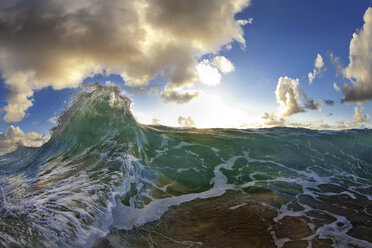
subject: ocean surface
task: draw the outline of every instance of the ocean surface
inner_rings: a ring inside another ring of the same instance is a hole
[[[185,129],[144,125],[137,123],[130,110],[130,100],[120,94],[118,88],[92,85],[74,97],[70,107],[59,117],[59,124],[53,129],[50,140],[39,148],[20,147],[18,150],[0,157],[0,247],[372,247],[372,130],[320,131],[288,128],[252,129]]]

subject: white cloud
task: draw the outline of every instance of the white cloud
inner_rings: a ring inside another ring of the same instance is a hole
[[[355,122],[368,122],[370,121],[370,117],[367,113],[365,116],[364,111],[364,109],[362,108],[357,107],[359,106],[355,106],[354,111],[354,117],[353,117]]]
[[[261,116],[262,121],[263,119],[263,123],[262,127],[271,127],[282,126],[286,126],[288,125],[287,121],[283,118],[279,116],[277,116],[273,113],[270,114],[266,112]]]
[[[344,73],[345,77],[351,80],[354,83],[351,85],[344,83],[343,91],[344,95],[343,102],[346,103],[361,103],[367,101],[372,100],[372,9],[371,7],[367,9],[364,15],[364,24],[362,29],[357,32],[353,34],[353,38],[350,43],[349,65],[345,68]]]
[[[252,24],[253,22],[253,18],[249,18],[247,19],[241,19],[237,21],[239,24],[243,26],[248,24]]]
[[[78,86],[84,78],[99,73],[116,73],[121,75],[129,86],[143,86],[158,75],[162,75],[167,82],[167,91],[163,95],[168,95],[172,88],[179,88],[186,85],[192,85],[198,82],[198,76],[195,68],[203,55],[217,53],[222,47],[228,47],[234,40],[244,46],[243,30],[240,22],[234,19],[236,14],[249,5],[250,0],[233,0],[229,1],[211,0],[141,0],[137,1],[127,0],[76,0],[52,1],[35,0],[31,1],[0,1],[0,72],[11,92],[7,99],[8,105],[3,108],[6,112],[5,119],[8,123],[19,121],[25,116],[25,112],[32,104],[33,91],[50,86],[56,89]],[[175,96],[167,99],[179,100]],[[184,97],[184,101],[193,97]]]
[[[337,84],[336,83],[335,81],[333,84],[334,89],[338,92],[341,90]]]
[[[223,56],[215,56],[213,59],[212,63],[224,74],[232,72],[236,69],[235,68],[232,62],[225,57]]]
[[[208,60],[203,60],[202,62],[197,65],[196,70],[198,73],[199,79],[201,83],[211,86],[214,86],[220,84],[221,80],[222,77],[217,68],[213,67]]]
[[[336,121],[336,128],[339,129],[343,129],[347,128],[345,124],[345,118],[343,117],[341,118],[340,119]]]
[[[58,124],[58,117],[56,116],[49,118],[48,121],[49,122],[53,124]]]
[[[363,108],[359,108],[358,106],[355,106],[353,120],[352,120],[348,122],[345,121],[345,118],[342,117],[342,118],[336,121],[336,126],[334,126],[338,129],[359,129],[366,128],[366,125],[364,124],[370,123],[370,117],[368,114],[364,114]]]
[[[323,71],[324,71],[324,62],[322,56],[319,54],[318,53],[314,63],[315,68],[314,66],[313,72],[308,73],[309,83],[310,85],[316,77]]]
[[[294,79],[287,77],[280,77],[278,81],[277,87],[275,93],[277,101],[279,104],[279,111],[278,111],[281,116],[289,116],[301,112],[305,112],[305,109],[316,110],[321,110],[322,105],[322,101],[320,99],[317,103],[307,95],[304,90],[300,88],[299,83],[299,79]]]
[[[286,77],[280,77],[278,81],[277,87],[275,92],[277,101],[279,104],[279,113],[283,116],[288,116],[297,113],[306,111],[300,105],[299,79],[293,79]]]
[[[48,137],[32,132],[25,134],[23,132],[19,127],[15,127],[11,125],[4,134],[0,132],[0,155],[1,155],[8,152],[14,151],[20,145],[25,146],[36,147],[41,145],[49,139]]]
[[[195,123],[191,118],[189,115],[186,119],[186,117],[179,116],[178,118],[178,122],[179,126],[189,128],[195,127]]]

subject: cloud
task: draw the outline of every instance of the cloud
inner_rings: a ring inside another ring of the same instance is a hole
[[[185,90],[181,88],[178,88],[166,87],[164,91],[161,93],[161,97],[167,102],[175,102],[179,104],[187,103],[188,102],[199,95],[199,92],[190,90]]]
[[[161,125],[159,121],[159,119],[153,118],[152,121],[152,125]]]
[[[317,101],[319,102],[317,103],[312,99],[307,98],[304,104],[304,108],[312,110],[321,110],[322,105],[322,101],[321,100]]]
[[[308,75],[309,80],[309,84],[312,84],[312,82],[323,70],[324,72],[324,62],[322,56],[319,54],[318,53],[314,63],[315,68],[314,68],[312,73],[311,71]]]
[[[232,72],[236,69],[235,68],[232,62],[225,57],[223,56],[215,56],[213,59],[212,63],[224,74]]]
[[[345,121],[344,117],[340,118],[340,119],[336,121],[336,128],[339,129],[344,129],[346,128]]]
[[[317,103],[306,94],[304,90],[300,88],[299,83],[299,79],[294,79],[287,77],[280,77],[278,81],[277,87],[275,92],[277,101],[279,104],[279,114],[282,116],[289,116],[298,113],[305,112],[305,109],[316,110],[321,110],[322,105],[322,101],[320,99]]]
[[[366,128],[365,124],[368,123],[370,123],[370,117],[368,114],[364,114],[364,111],[357,106],[355,106],[353,120],[350,121],[346,123],[345,120],[346,119],[342,117],[342,118],[336,121],[336,128],[339,129],[357,129]]]
[[[253,22],[253,18],[249,18],[247,19],[242,19],[238,20],[238,23],[243,26],[248,24],[252,24]]]
[[[304,122],[300,123],[295,123],[287,121],[286,119],[273,113],[270,114],[266,112],[261,116],[262,122],[258,123],[253,123],[250,125],[256,128],[263,128],[280,127],[301,128],[314,129],[318,130],[322,130],[337,129],[337,128],[331,125],[330,125],[322,120]],[[244,127],[247,125],[243,125],[240,127]]]
[[[313,99],[309,98],[302,88],[300,91],[304,101],[304,105],[303,108],[313,110],[321,110],[322,105],[322,101],[320,99],[317,104]]]
[[[19,127],[15,127],[11,125],[4,134],[0,132],[0,155],[1,155],[8,152],[14,151],[20,145],[25,146],[36,147],[41,145],[49,139],[48,137],[32,132],[25,134],[23,132]]]
[[[35,90],[50,86],[56,89],[78,86],[86,77],[101,73],[121,75],[128,86],[145,86],[152,79],[160,75],[167,81],[165,96],[169,95],[172,89],[198,83],[198,75],[195,68],[201,57],[207,54],[217,54],[221,48],[229,47],[234,40],[244,46],[242,22],[234,19],[236,14],[249,5],[249,0],[222,1],[218,0],[141,0],[137,1],[127,0],[75,0],[53,1],[35,0],[31,1],[0,1],[0,71],[10,92],[7,98],[8,105],[3,108],[6,112],[4,119],[8,122],[20,121],[25,115],[25,111],[32,106],[32,97]],[[192,99],[189,95],[182,100]],[[177,101],[179,98],[167,97]]]
[[[195,123],[191,118],[190,116],[186,118],[181,116],[179,116],[178,119],[178,124],[182,127],[190,128],[195,127]]]
[[[333,100],[329,99],[324,99],[325,104],[331,106],[333,106],[335,102]]]
[[[273,113],[269,114],[270,113],[266,112],[261,116],[261,118],[264,122],[263,123],[263,127],[270,127],[283,126],[287,126],[288,124],[286,120],[284,118],[277,116]]]
[[[362,108],[357,107],[359,106],[355,106],[354,111],[354,117],[353,117],[355,122],[369,122],[370,120],[370,116],[368,114],[364,115],[364,109]]]
[[[211,61],[207,59],[202,60],[196,67],[196,71],[198,75],[199,82],[206,85],[213,86],[217,85],[221,83],[222,76],[220,72],[224,73],[225,74],[229,73],[235,70],[234,66],[231,61],[226,58],[223,56],[215,56]]]
[[[366,10],[364,17],[364,24],[362,29],[353,34],[353,38],[350,43],[349,61],[349,65],[345,68],[344,73],[345,77],[349,79],[353,82],[352,85],[344,83],[343,91],[344,95],[342,102],[347,103],[360,103],[372,100],[372,9],[371,7]]]
[[[207,85],[212,86],[219,85],[222,78],[222,77],[217,68],[216,68],[210,64],[209,60],[204,59],[201,63],[200,62],[196,68],[196,70],[198,74],[200,82]]]
[[[49,122],[53,124],[58,124],[58,117],[56,116],[49,118],[48,121]]]
[[[304,108],[300,106],[299,80],[297,79],[293,79],[286,77],[280,77],[278,82],[277,87],[275,92],[277,101],[279,104],[279,113],[283,116],[288,116],[296,113],[305,112]]]
[[[330,59],[332,64],[335,68],[336,70],[337,76],[343,76],[344,74],[345,69],[341,62],[340,63],[340,58],[333,55],[335,54],[331,53],[330,54]]]
[[[338,92],[341,90],[337,84],[336,83],[335,81],[333,84],[334,89]]]

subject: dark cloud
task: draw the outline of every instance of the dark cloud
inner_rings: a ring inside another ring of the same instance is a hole
[[[33,91],[49,86],[58,89],[78,86],[86,77],[103,72],[120,74],[128,86],[141,87],[147,85],[150,80],[160,75],[167,81],[168,92],[163,92],[164,97],[169,95],[170,89],[193,85],[198,82],[198,75],[195,68],[203,55],[211,53],[215,54],[223,47],[235,40],[244,46],[245,42],[241,24],[233,17],[249,4],[249,0],[233,0],[229,1],[213,0],[140,0],[136,1],[128,0],[47,0],[30,0],[24,1],[2,0],[0,4],[0,72],[11,92],[7,99],[8,105],[3,108],[6,112],[5,121],[10,122],[20,121],[25,115],[25,111],[32,105]],[[190,94],[174,94],[165,99],[183,102],[192,99]]]
[[[324,99],[325,104],[330,106],[334,105],[335,102],[333,100],[329,99]]]

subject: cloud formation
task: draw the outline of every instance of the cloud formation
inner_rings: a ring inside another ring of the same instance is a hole
[[[301,89],[300,91],[303,98],[304,105],[303,108],[311,110],[321,110],[322,105],[322,101],[320,100],[316,103],[314,100],[307,96],[307,94]]]
[[[178,124],[182,127],[187,128],[191,128],[195,127],[195,123],[191,118],[190,116],[186,118],[186,117],[179,116],[178,119]]]
[[[305,112],[304,108],[300,106],[300,95],[299,80],[297,79],[293,79],[286,77],[280,77],[278,82],[277,87],[275,92],[277,101],[279,104],[279,113],[283,116],[288,116],[296,113]]]
[[[49,139],[48,137],[41,135],[38,134],[34,132],[30,132],[26,134],[18,127],[15,127],[11,125],[7,130],[5,133],[0,132],[0,155],[10,152],[16,149],[20,145],[25,146],[36,147],[41,145]]]
[[[206,85],[213,86],[220,84],[222,77],[217,68],[212,65],[209,61],[210,60],[203,60],[202,62],[197,65],[196,69],[199,77],[199,81],[204,84]]]
[[[333,100],[329,99],[325,99],[324,101],[326,105],[333,106],[335,102]]]
[[[191,90],[189,90],[181,88],[165,87],[165,90],[161,93],[161,97],[163,98],[165,102],[172,102],[172,101],[177,103],[180,104],[186,103],[190,101],[194,98],[196,98],[199,94],[199,92]]]
[[[352,85],[344,83],[343,91],[344,95],[342,102],[347,103],[362,103],[367,101],[372,100],[372,9],[371,7],[366,10],[364,17],[364,24],[362,29],[353,34],[353,38],[350,43],[349,64],[345,69],[344,72],[345,77],[349,79],[353,82]]]
[[[294,79],[287,77],[280,77],[278,81],[277,87],[275,93],[277,101],[279,104],[279,111],[278,111],[281,116],[289,116],[298,113],[305,112],[305,109],[314,110],[321,110],[322,105],[322,101],[320,100],[316,102],[307,95],[304,90],[300,88],[299,83],[299,79]]]
[[[362,108],[357,107],[359,106],[355,106],[354,111],[354,115],[353,117],[355,122],[368,122],[370,121],[370,117],[367,113],[365,116],[364,111],[364,109]]]
[[[308,75],[309,80],[309,84],[312,84],[313,80],[323,71],[324,71],[324,62],[322,56],[319,54],[318,53],[314,63],[315,68],[314,66],[313,72],[310,72]]]
[[[261,116],[261,118],[263,121],[263,127],[273,127],[282,126],[286,126],[288,125],[287,121],[283,118],[274,114],[275,113],[268,114],[270,113],[266,112]]]
[[[162,94],[167,100],[182,102],[192,99],[196,95],[174,93],[173,89],[198,83],[198,75],[195,69],[200,58],[205,54],[216,53],[224,46],[229,46],[234,41],[245,44],[242,27],[246,23],[235,20],[234,15],[249,5],[249,0],[222,1],[218,0],[141,0],[137,1],[125,0],[69,0],[59,1],[55,0],[45,1],[41,0],[19,1],[4,0],[0,2],[0,71],[10,92],[7,99],[8,105],[4,107],[6,114],[4,118],[7,122],[18,122],[25,116],[25,112],[32,104],[33,91],[49,86],[58,89],[78,86],[85,77],[100,73],[116,73],[121,75],[128,86],[143,86],[160,74],[167,82],[166,92]]]
[[[336,83],[335,81],[333,84],[334,89],[338,92],[341,90],[337,84]]]
[[[236,69],[235,68],[232,62],[225,57],[223,56],[215,56],[213,59],[212,63],[224,74],[232,72]]]
[[[206,85],[213,86],[220,84],[222,77],[221,73],[226,74],[231,72],[235,70],[235,68],[231,61],[226,58],[227,57],[221,56],[215,56],[211,61],[207,59],[202,60],[196,67],[196,69],[198,76],[199,82]]]

